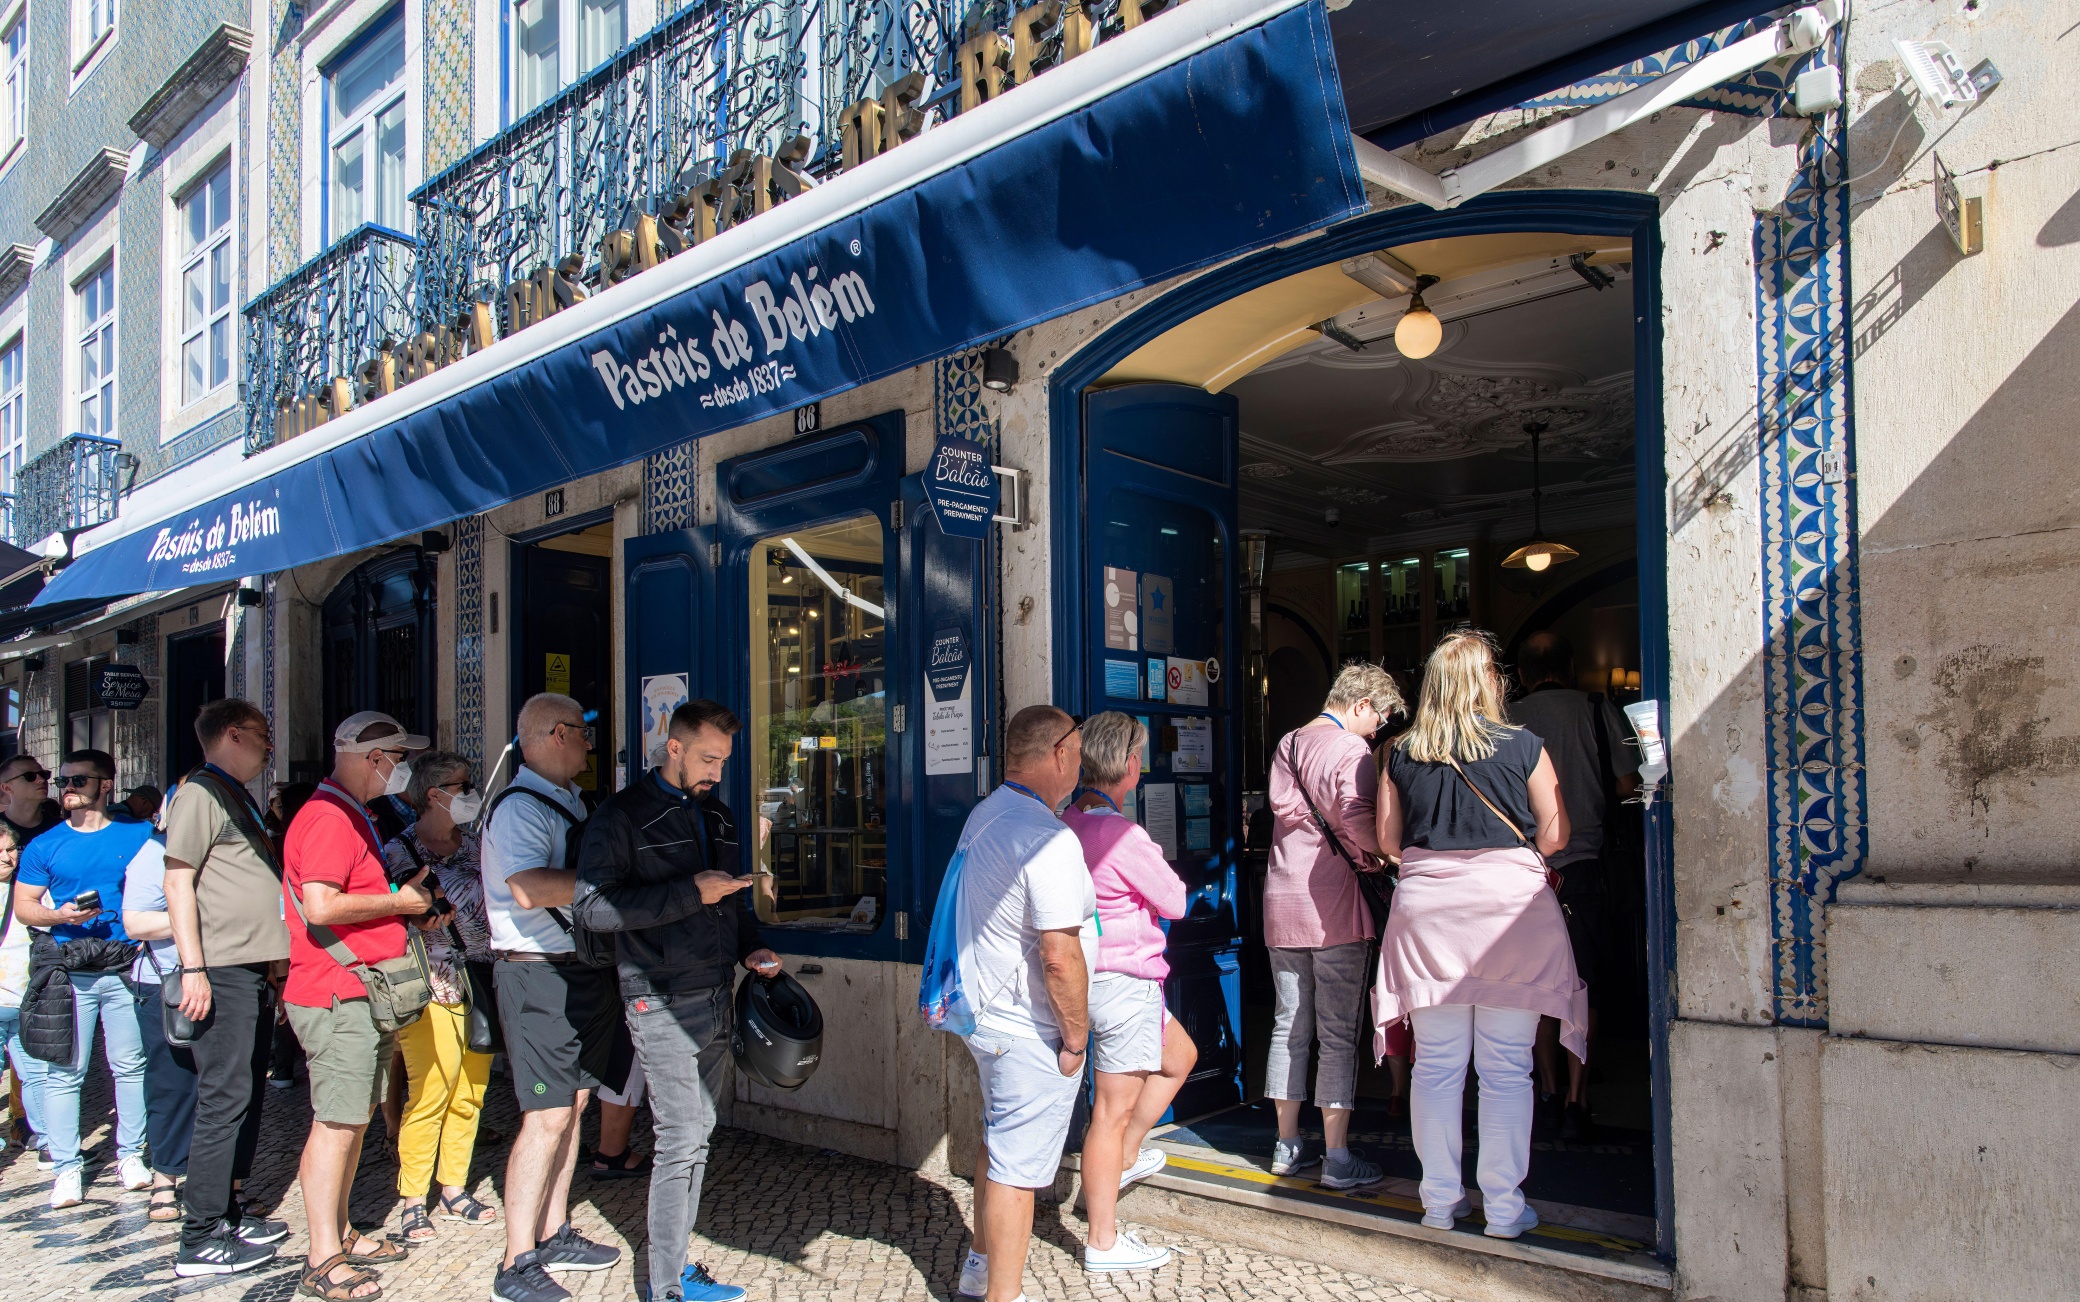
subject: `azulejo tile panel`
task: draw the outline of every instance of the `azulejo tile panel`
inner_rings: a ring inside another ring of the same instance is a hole
[[[1781,1024],[1826,1025],[1825,913],[1839,883],[1861,871],[1866,851],[1860,618],[1858,606],[1849,282],[1849,193],[1834,175],[1833,161],[1846,156],[1846,124],[1839,111],[1814,126],[1801,146],[1799,169],[1781,210],[1759,215],[1755,236],[1758,384],[1762,510],[1765,696],[1769,766],[1768,803],[1775,1016]]]
[[[644,534],[671,532],[694,527],[699,521],[697,498],[700,454],[698,440],[691,440],[648,456],[645,463],[644,486]]]
[[[427,0],[424,5],[426,86],[425,91],[426,144],[426,175],[432,176],[468,151],[471,139],[470,120],[473,79],[473,15],[470,0]]]
[[[482,780],[483,745],[484,600],[483,596],[485,519],[480,515],[463,518],[455,526],[456,622],[455,681],[456,751],[470,760]]]
[[[990,348],[1001,346],[1002,340],[940,359],[934,366],[934,393],[938,435],[970,439],[995,448],[998,432],[996,421],[984,403],[981,376],[981,355]]]
[[[301,263],[301,176],[302,104],[300,35],[306,12],[300,0],[276,1],[269,12],[274,24],[271,32],[268,109],[268,181],[269,215],[267,237],[271,275],[278,275]]]

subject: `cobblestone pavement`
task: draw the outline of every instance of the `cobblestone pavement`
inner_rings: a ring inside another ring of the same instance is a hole
[[[692,1259],[704,1261],[719,1279],[745,1286],[754,1302],[870,1302],[951,1299],[966,1244],[971,1189],[963,1179],[902,1169],[725,1129],[716,1134]],[[50,1179],[16,1146],[0,1156],[0,1293],[11,1302],[75,1299],[91,1294],[100,1302],[154,1302],[205,1294],[208,1302],[285,1302],[293,1296],[306,1242],[302,1201],[293,1181],[310,1115],[301,1078],[292,1090],[268,1090],[260,1158],[248,1192],[296,1228],[276,1264],[233,1278],[179,1279],[172,1274],[174,1227],[148,1221],[145,1194],[122,1191],[111,1163],[93,1170],[84,1206],[58,1212],[47,1207]],[[1079,1267],[1083,1224],[1070,1210],[1041,1207],[1026,1289],[1033,1302],[1133,1299],[1166,1302],[1224,1299],[1331,1299],[1449,1302],[1427,1291],[1154,1229],[1143,1236],[1174,1248],[1173,1263],[1150,1275],[1086,1276]],[[382,1273],[385,1298],[402,1302],[471,1302],[489,1298],[503,1228],[473,1230],[442,1221],[438,1239]],[[631,1250],[613,1271],[558,1277],[580,1299],[634,1299],[644,1238],[645,1181],[591,1182],[581,1169],[573,1191],[573,1217],[581,1233]],[[352,1203],[353,1221],[363,1228],[398,1225],[394,1159],[373,1125]],[[97,1063],[85,1105],[90,1150],[112,1151],[112,1118],[106,1077]],[[476,1195],[497,1206],[508,1142],[480,1143],[471,1176]],[[494,1075],[485,1126],[509,1138],[518,1126],[508,1079]],[[647,1152],[647,1131],[639,1124],[636,1146]]]

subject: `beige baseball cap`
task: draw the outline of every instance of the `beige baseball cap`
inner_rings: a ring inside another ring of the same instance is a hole
[[[387,713],[371,710],[358,712],[340,723],[334,732],[333,743],[336,750],[343,752],[366,752],[377,749],[415,751],[429,749],[432,743],[428,737],[408,733],[400,723]]]

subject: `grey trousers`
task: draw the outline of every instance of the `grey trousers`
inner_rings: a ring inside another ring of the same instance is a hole
[[[1318,1108],[1354,1108],[1356,1067],[1355,1040],[1364,991],[1367,941],[1319,949],[1271,947],[1268,951],[1274,981],[1275,1023],[1267,1057],[1265,1093],[1271,1099],[1304,1100],[1310,1048],[1320,1039],[1314,1098]]]
[[[716,1123],[718,1097],[725,1084],[732,1013],[730,987],[724,986],[705,991],[667,996],[630,997],[623,1000],[633,1041],[647,1081],[654,1128],[655,1150],[648,1205],[648,1278],[654,1296],[678,1285],[687,1261],[689,1236],[696,1219],[711,1133]]]

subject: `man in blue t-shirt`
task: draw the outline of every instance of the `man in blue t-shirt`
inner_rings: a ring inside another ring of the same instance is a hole
[[[47,928],[58,942],[90,938],[129,942],[121,922],[122,888],[127,868],[153,835],[149,823],[115,823],[106,815],[116,776],[114,757],[96,749],[71,754],[55,783],[66,822],[37,837],[23,852],[15,884],[14,909],[25,926]],[[53,1209],[82,1202],[79,1101],[97,1023],[103,1031],[106,1058],[115,1083],[119,1169],[124,1188],[137,1191],[151,1185],[151,1173],[142,1160],[146,1125],[145,1056],[130,993],[122,977],[130,956],[123,954],[103,970],[71,970],[77,1020],[73,1061],[50,1064],[44,1085],[44,1111],[54,1168]],[[82,907],[81,897],[91,892],[99,897]]]

